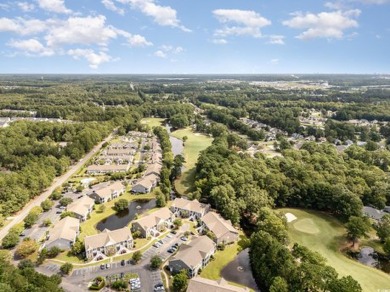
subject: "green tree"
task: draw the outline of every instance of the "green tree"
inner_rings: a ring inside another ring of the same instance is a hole
[[[114,281],[111,285],[112,288],[119,291],[125,291],[128,286],[128,283],[124,280],[119,279],[119,280]]]
[[[114,209],[118,212],[122,211],[127,209],[129,204],[128,201],[129,200],[123,199],[119,199],[114,205]]]
[[[188,276],[186,270],[181,270],[180,273],[176,274],[173,278],[173,280],[172,285],[175,292],[185,292],[188,286]]]
[[[269,292],[289,292],[288,285],[285,279],[279,276],[273,279],[272,284],[269,290]]]
[[[71,253],[76,256],[80,255],[81,254],[85,251],[85,246],[83,242],[77,238],[73,245],[72,245],[71,249]]]
[[[15,247],[18,243],[20,238],[18,233],[12,230],[11,229],[3,239],[2,242],[2,247],[7,249]]]
[[[45,219],[42,224],[44,227],[47,227],[51,225],[52,223],[50,219]]]
[[[153,270],[159,269],[159,267],[160,267],[162,263],[162,259],[157,255],[155,255],[151,258],[150,263],[150,268]]]
[[[179,218],[178,218],[174,220],[173,223],[175,227],[175,229],[177,229],[182,226],[183,223],[181,219]]]
[[[350,276],[346,276],[339,279],[336,279],[329,284],[329,288],[328,291],[337,292],[362,292],[362,289],[359,283]]]
[[[376,223],[375,228],[377,235],[382,242],[383,242],[388,238],[390,237],[390,214],[385,214],[380,221]]]
[[[363,237],[367,238],[368,237],[368,233],[371,229],[371,225],[368,218],[367,217],[363,217],[351,216],[348,222],[346,223],[347,235],[350,240],[352,240],[352,246],[354,246],[356,242],[359,238]]]
[[[69,275],[70,273],[73,269],[73,264],[69,263],[63,263],[65,264],[61,265],[60,270],[62,274]]]
[[[66,197],[62,198],[61,198],[59,202],[61,206],[67,206],[74,201],[70,198]]]
[[[24,220],[24,224],[25,228],[29,228],[36,223],[39,217],[37,214],[33,213],[30,212],[25,218]]]
[[[46,212],[50,210],[54,204],[51,200],[47,199],[43,201],[42,201],[40,205],[44,212]]]
[[[156,206],[158,207],[162,207],[166,206],[166,201],[165,196],[161,191],[157,194],[156,199]]]
[[[18,264],[18,268],[22,270],[26,268],[34,268],[35,266],[33,262],[29,259],[25,259],[21,260]]]
[[[62,219],[66,217],[71,217],[76,218],[76,216],[73,212],[69,211],[64,211],[66,212],[62,212],[60,216],[61,220]]]
[[[383,250],[389,255],[390,255],[390,237],[389,237],[385,239],[383,246]]]
[[[142,253],[139,251],[135,251],[132,256],[132,259],[135,264],[139,263],[142,258]]]
[[[26,239],[21,242],[18,246],[15,252],[15,254],[19,257],[23,259],[32,254],[38,249],[38,245],[34,240],[26,238]]]

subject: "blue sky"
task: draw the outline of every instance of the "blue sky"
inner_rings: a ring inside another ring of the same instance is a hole
[[[0,73],[155,73],[162,74],[221,73],[390,73],[390,16],[390,0],[242,0],[29,0],[0,0]]]

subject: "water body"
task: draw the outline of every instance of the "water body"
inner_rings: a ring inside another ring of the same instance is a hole
[[[183,143],[183,141],[171,135],[170,136],[170,140],[172,147],[172,151],[174,155],[175,156],[181,154],[182,154],[184,148]],[[168,133],[170,134],[171,132],[171,126],[168,124],[166,124],[166,128]]]
[[[380,269],[381,270],[387,273],[390,273],[390,262],[385,258],[380,257],[375,251],[372,247],[363,247],[357,257],[358,261],[363,264],[369,266]]]
[[[249,249],[245,249],[238,254],[235,259],[222,269],[221,275],[225,280],[241,284],[250,288],[256,291],[260,291],[259,290],[253,277],[250,265],[249,256]]]
[[[125,227],[129,224],[129,222],[135,218],[136,214],[141,214],[150,209],[154,208],[156,205],[156,199],[151,200],[147,201],[142,200],[138,201],[132,201],[129,205],[128,209],[121,212],[119,212],[108,217],[99,222],[96,227],[99,231],[103,231],[105,229],[113,230]]]

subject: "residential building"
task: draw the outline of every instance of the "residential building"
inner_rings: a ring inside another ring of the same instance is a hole
[[[102,174],[109,173],[126,172],[129,170],[130,166],[129,164],[122,164],[118,165],[114,164],[104,165],[95,165],[95,164],[87,167],[87,174]]]
[[[85,221],[90,213],[92,212],[94,204],[94,200],[87,196],[85,196],[81,198],[76,200],[67,206],[67,211],[72,212],[75,214],[76,218],[80,220],[81,221]]]
[[[80,226],[80,222],[78,219],[71,217],[66,217],[57,222],[49,231],[48,241],[44,244],[46,248],[51,248],[55,246],[61,249],[70,249],[79,234]]]
[[[164,207],[152,213],[137,220],[133,221],[132,226],[132,231],[140,231],[142,236],[146,238],[146,237],[151,236],[156,236],[160,232],[164,231],[164,230],[172,225],[175,217],[171,211],[166,207]]]
[[[132,190],[130,190],[134,193],[148,193],[152,191],[157,185],[160,179],[160,177],[156,175],[154,173],[152,174],[145,176],[138,181],[132,186]]]
[[[209,212],[201,218],[203,230],[206,231],[211,231],[215,236],[215,242],[218,244],[222,243],[227,244],[237,241],[239,236],[239,232],[233,227],[230,220],[226,220],[220,215],[214,212]]]
[[[105,228],[101,233],[94,235],[85,237],[84,242],[85,246],[86,258],[91,259],[100,260],[107,256],[126,253],[133,247],[133,239],[129,227],[125,227],[123,228],[111,231]]]
[[[129,148],[111,148],[106,150],[106,155],[109,156],[129,156],[134,154],[136,152],[133,149]]]
[[[197,200],[196,199],[191,201],[183,198],[176,198],[172,203],[171,208],[172,212],[177,216],[184,217],[192,217],[196,219],[198,219],[205,215],[209,210],[210,209],[210,205],[201,203]]]
[[[190,279],[188,285],[187,292],[197,292],[201,291],[208,292],[246,292],[251,291],[247,288],[244,288],[236,286],[230,285],[226,280],[222,278],[218,280],[213,280],[202,278],[198,276],[194,277],[194,278]]]
[[[159,163],[153,163],[148,165],[145,171],[145,176],[152,174],[154,174],[158,176],[160,176],[161,168],[162,170],[162,165]]]
[[[116,198],[123,194],[125,191],[125,186],[119,181],[117,181],[109,185],[99,189],[94,189],[90,196],[92,198],[98,203],[104,203]]]
[[[169,268],[173,274],[178,273],[183,269],[187,271],[190,278],[191,278],[197,275],[200,269],[202,269],[207,265],[211,258],[214,254],[216,250],[216,245],[209,237],[205,236],[201,236],[192,240],[190,243],[182,245],[177,253],[169,262]]]

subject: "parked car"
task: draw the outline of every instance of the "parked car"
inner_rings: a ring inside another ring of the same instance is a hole
[[[121,266],[125,266],[126,262],[127,261],[123,260],[121,262]]]
[[[110,268],[110,264],[108,262],[106,265],[106,269],[109,269]]]
[[[177,234],[177,231],[176,230],[172,230],[171,233],[173,234]]]
[[[101,264],[100,267],[103,271],[105,269],[105,265],[103,264]]]
[[[175,251],[171,248],[166,251],[169,253],[173,253]]]
[[[160,291],[165,291],[164,287],[162,283],[159,283],[154,286],[154,290],[155,292]]]
[[[163,245],[164,244],[162,240],[160,240],[157,242],[161,244],[159,245]]]
[[[180,238],[182,241],[187,241],[188,239],[188,238],[184,236]]]

